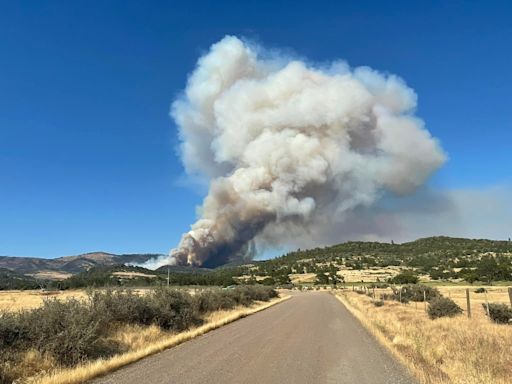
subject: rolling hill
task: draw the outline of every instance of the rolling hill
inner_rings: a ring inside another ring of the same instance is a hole
[[[143,263],[153,258],[161,256],[160,254],[131,254],[119,255],[102,252],[93,252],[74,256],[68,256],[51,259],[45,258],[0,256],[0,267],[9,270],[22,274],[42,278],[47,278],[52,279],[52,276],[58,276],[53,279],[64,278],[78,273],[83,272],[95,267],[121,265],[135,263]]]
[[[290,252],[277,258],[263,261],[254,261],[249,264],[235,265],[227,264],[214,269],[179,266],[170,266],[170,281],[179,285],[195,284],[204,285],[215,284],[230,285],[237,276],[250,276],[254,280],[258,276],[260,280],[270,277],[277,283],[283,284],[289,281],[287,275],[306,273],[313,274],[323,270],[328,265],[347,270],[366,270],[378,268],[411,268],[434,279],[471,279],[487,277],[491,280],[489,269],[494,270],[492,279],[509,280],[512,272],[512,242],[480,239],[468,239],[439,236],[420,239],[402,244],[374,242],[347,242],[325,247]],[[155,271],[119,269],[122,265],[139,264],[162,255],[154,254],[135,254],[119,255],[102,252],[94,252],[75,256],[69,256],[52,259],[0,256],[0,270],[14,272],[16,276],[3,276],[11,284],[19,284],[21,277],[34,278],[25,282],[29,285],[35,281],[46,280],[60,280],[71,286],[86,286],[90,283],[95,285],[117,281],[123,283],[133,283],[134,272],[146,274],[153,274],[159,278],[138,275],[139,280],[145,284],[153,284],[167,280],[167,267],[162,267]],[[131,273],[132,277],[126,278]]]

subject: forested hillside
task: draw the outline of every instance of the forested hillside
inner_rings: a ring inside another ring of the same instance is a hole
[[[488,282],[498,280],[512,280],[512,242],[508,241],[480,240],[444,237],[440,236],[421,239],[411,242],[400,244],[372,242],[347,242],[332,246],[292,252],[275,259],[259,263],[254,273],[258,275],[281,276],[285,274],[300,273],[328,273],[334,269],[343,268],[357,270],[363,270],[375,268],[399,267],[405,269],[413,269],[415,273],[428,275],[432,280],[445,279],[463,279],[469,282],[478,280]]]

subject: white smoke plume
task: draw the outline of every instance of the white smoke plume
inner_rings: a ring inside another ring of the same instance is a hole
[[[227,36],[217,43],[199,60],[196,68],[189,78],[184,94],[172,104],[172,115],[180,130],[182,157],[187,173],[209,179],[209,191],[199,211],[200,217],[183,236],[178,246],[170,252],[171,259],[179,265],[214,266],[233,260],[253,257],[256,239],[259,244],[274,244],[305,233],[314,234],[316,225],[345,223],[343,227],[350,228],[350,219],[357,216],[353,213],[374,206],[384,194],[404,195],[414,192],[445,162],[446,157],[439,144],[424,127],[424,122],[414,115],[417,99],[416,94],[399,77],[382,74],[367,67],[351,68],[344,62],[338,61],[326,66],[317,66],[251,45],[235,37]],[[359,218],[356,226],[364,226]]]

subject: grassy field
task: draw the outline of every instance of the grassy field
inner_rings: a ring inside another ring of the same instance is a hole
[[[477,317],[486,318],[486,313],[482,304],[486,304],[486,300],[491,303],[501,303],[510,305],[510,302],[506,286],[485,286],[486,293],[474,293],[477,287],[473,286],[437,286],[436,288],[445,296],[450,298],[456,302],[460,307],[466,310],[466,288],[469,289],[472,314],[473,317]]]
[[[39,307],[43,304],[44,300],[55,298],[64,301],[71,298],[79,299],[83,299],[87,297],[87,289],[78,289],[76,290],[54,291],[30,290],[0,291],[0,312],[5,311],[11,312],[21,310],[31,309]],[[151,288],[147,287],[142,287],[144,288],[132,289],[135,292],[141,294],[151,291]],[[197,288],[183,287],[175,287],[178,289],[186,290],[193,295]]]
[[[0,291],[0,311],[14,311],[35,308],[41,306],[44,300],[50,298],[56,297],[60,300],[65,300],[69,298],[76,298],[78,299],[86,297],[86,290],[55,291],[50,291],[46,292],[39,290],[23,290],[21,291]]]
[[[484,294],[477,294],[472,291],[476,288],[471,286],[473,317],[469,320],[465,314],[453,318],[429,319],[424,309],[424,303],[401,304],[395,301],[386,301],[384,305],[379,307],[375,306],[371,298],[349,290],[339,291],[335,294],[380,342],[390,349],[392,353],[408,367],[421,383],[430,384],[509,384],[512,376],[512,326],[494,324],[487,318],[481,304],[485,299]],[[439,287],[444,296],[449,296],[465,309],[465,287]],[[508,303],[508,294],[503,287],[491,287],[488,295],[489,301]],[[378,298],[380,292],[375,292]]]

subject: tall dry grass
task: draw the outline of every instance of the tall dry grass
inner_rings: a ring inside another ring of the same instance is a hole
[[[16,290],[0,291],[0,312],[14,312],[22,310],[28,310],[40,307],[44,302],[45,300],[54,298],[60,300],[65,301],[69,299],[76,299],[80,300],[88,298],[87,289],[75,289],[77,290],[53,291],[31,290]],[[139,288],[137,289],[132,289],[133,292],[142,295],[146,294],[152,291],[152,288]],[[104,291],[108,289],[95,289],[98,291]]]
[[[22,290],[20,291],[0,291],[0,311],[16,311],[36,308],[41,306],[46,299],[51,298],[56,298],[60,300],[66,300],[71,298],[82,299],[87,297],[86,290],[53,291],[49,291],[47,292],[39,290]]]
[[[363,325],[402,362],[408,367],[421,383],[430,384],[510,384],[512,380],[512,326],[494,324],[483,316],[478,315],[470,319],[463,315],[452,318],[445,318],[430,320],[424,311],[423,303],[413,303],[406,305],[391,301],[386,301],[383,307],[374,306],[371,298],[348,291],[344,291],[335,295]]]
[[[487,302],[494,303],[501,303],[510,305],[510,302],[508,292],[508,287],[502,286],[485,286],[486,293],[475,293],[477,286],[439,286],[438,289],[445,297],[449,297],[458,304],[461,308],[466,309],[466,289],[469,289],[472,313],[473,317],[486,318],[486,312],[483,305]]]

